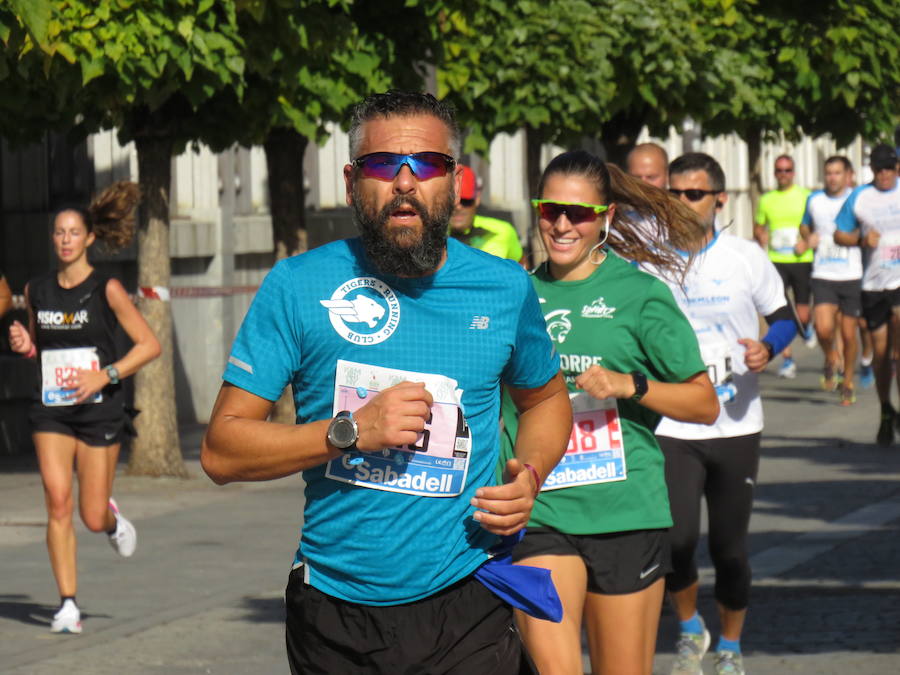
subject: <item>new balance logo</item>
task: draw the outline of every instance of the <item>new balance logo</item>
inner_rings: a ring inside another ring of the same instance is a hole
[[[489,327],[490,317],[486,316],[479,316],[477,315],[472,317],[472,320],[469,326],[469,329],[478,330],[484,330]]]

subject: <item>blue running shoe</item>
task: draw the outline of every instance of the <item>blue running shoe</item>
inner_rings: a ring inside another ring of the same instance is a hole
[[[860,365],[859,378],[860,387],[864,389],[873,388],[875,379],[872,366],[870,365]]]

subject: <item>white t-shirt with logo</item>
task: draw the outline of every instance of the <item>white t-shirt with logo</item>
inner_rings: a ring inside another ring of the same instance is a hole
[[[862,285],[863,290],[868,291],[892,290],[900,287],[900,179],[891,190],[883,191],[870,184],[857,187],[849,196],[836,217],[837,228],[842,231],[851,232],[859,229],[861,238],[865,238],[870,230],[877,230],[880,234],[878,245],[874,249],[866,247],[862,249],[864,271]]]
[[[862,258],[860,248],[841,246],[834,242],[835,218],[852,190],[849,188],[833,197],[823,190],[816,190],[809,196],[801,224],[811,228],[813,232],[819,235],[820,241],[816,248],[812,271],[812,278],[834,281],[847,281],[860,279],[862,275]]]
[[[783,282],[764,251],[754,243],[725,233],[717,233],[714,239],[695,258],[682,285],[660,276],[670,287],[676,300],[694,329],[705,361],[720,398],[721,411],[714,425],[686,423],[663,418],[656,430],[657,435],[685,439],[707,439],[748,435],[763,430],[763,412],[756,373],[749,371],[744,361],[745,347],[737,342],[742,338],[759,339],[759,315],[768,316],[786,304]]]

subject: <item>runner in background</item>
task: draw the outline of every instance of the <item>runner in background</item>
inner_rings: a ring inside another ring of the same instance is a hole
[[[661,189],[667,189],[667,180],[668,156],[664,148],[655,143],[647,142],[635,146],[629,153],[626,160],[628,174],[636,178]]]
[[[132,524],[122,516],[111,495],[121,440],[131,429],[121,382],[160,354],[160,345],[119,281],[98,273],[88,262],[88,248],[98,239],[114,249],[127,245],[134,233],[133,213],[140,196],[137,184],[118,181],[98,195],[87,208],[64,208],[55,215],[52,239],[58,270],[30,281],[25,288],[29,317],[28,328],[15,321],[9,329],[12,351],[39,360],[41,376],[40,398],[31,405],[30,417],[48,514],[47,543],[51,564],[62,602],[50,625],[53,633],[81,633],[81,612],[77,603],[76,538],[73,523],[73,464],[78,474],[78,502],[81,519],[90,532],[107,532],[111,546],[124,558],[133,555],[138,537]],[[134,344],[123,357],[117,358],[114,335],[120,325]]]
[[[892,360],[897,352],[900,338],[900,192],[896,151],[889,145],[877,145],[870,153],[870,164],[874,177],[872,183],[855,188],[844,203],[836,218],[835,243],[844,246],[861,246],[863,261],[862,296],[862,312],[871,333],[873,345],[873,369],[881,410],[876,442],[885,448],[893,444],[896,413],[891,401],[892,381],[894,377]]]
[[[513,225],[508,222],[475,213],[481,203],[482,190],[480,180],[469,166],[460,165],[462,170],[459,202],[456,206],[450,220],[450,236],[464,243],[499,257],[513,260],[524,265],[525,259],[518,235]]]
[[[825,188],[812,193],[808,199],[801,226],[801,235],[815,252],[812,274],[812,290],[815,301],[815,330],[825,358],[821,386],[826,391],[840,390],[841,404],[847,406],[856,402],[853,380],[858,350],[856,335],[861,311],[861,289],[862,263],[860,248],[840,246],[834,242],[835,217],[852,190],[848,185],[848,178],[852,173],[852,164],[845,156],[832,156],[825,161]],[[839,353],[836,327],[839,322],[842,349]]]
[[[773,264],[754,243],[721,231],[715,221],[727,198],[724,172],[717,161],[704,153],[689,153],[674,160],[669,168],[669,190],[698,215],[705,228],[705,236],[683,281],[659,270],[698,337],[701,352],[722,406],[716,422],[710,426],[664,418],[655,431],[665,457],[665,472],[674,524],[668,533],[671,542],[673,569],[666,579],[666,587],[681,626],[672,675],[701,675],[701,659],[711,644],[710,635],[697,610],[698,574],[695,553],[699,541],[702,498],[706,499],[709,528],[709,551],[715,570],[715,598],[718,607],[721,631],[716,650],[715,666],[717,675],[743,675],[740,639],[749,600],[751,574],[746,543],[758,466],[763,416],[757,377],[773,356],[792,340],[797,330],[786,303],[783,284]],[[759,314],[771,326],[765,337],[759,338]]]
[[[576,414],[567,454],[546,480],[536,500],[524,539],[512,552],[515,562],[549,568],[563,604],[563,622],[556,624],[517,612],[518,626],[540,673],[582,673],[581,628],[586,625],[593,673],[651,673],[669,554],[666,529],[671,526],[662,455],[652,432],[662,414],[693,422],[711,423],[719,408],[692,330],[664,284],[627,262],[654,263],[680,276],[685,263],[662,243],[670,238],[685,245],[701,236],[699,226],[692,214],[663,191],[628,176],[585,151],[573,151],[558,156],[545,168],[534,204],[539,216],[539,231],[549,257],[532,275],[550,335],[558,351]],[[504,400],[503,461],[513,457],[513,446],[529,434],[517,417],[509,399]],[[648,244],[638,222],[667,223]]]
[[[775,161],[774,167],[777,189],[767,192],[760,198],[755,219],[754,237],[768,254],[782,278],[785,288],[792,290],[798,318],[806,332],[804,336],[809,346],[813,346],[814,335],[810,320],[810,277],[813,258],[813,251],[801,236],[799,229],[810,191],[794,184],[794,161],[789,155],[781,155]],[[790,346],[783,351],[784,361],[778,372],[779,377],[796,378],[796,365],[792,358]]]

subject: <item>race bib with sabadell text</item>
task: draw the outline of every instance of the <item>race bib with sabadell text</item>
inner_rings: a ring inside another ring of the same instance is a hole
[[[434,401],[426,427],[413,444],[370,452],[346,452],[326,464],[326,478],[368,488],[431,497],[451,497],[461,494],[465,486],[472,445],[471,433],[464,416],[461,403],[462,393],[455,380],[441,375],[398,370],[339,360],[336,369],[333,413],[358,410],[381,391],[403,381],[424,382]]]

